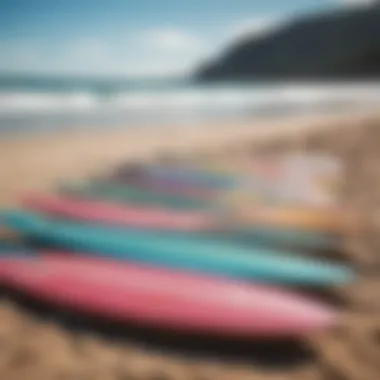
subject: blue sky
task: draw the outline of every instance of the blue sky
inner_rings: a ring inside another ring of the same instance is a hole
[[[20,72],[116,75],[158,75],[189,70],[199,61],[214,54],[228,42],[247,32],[259,33],[295,14],[313,12],[352,3],[364,3],[368,0],[194,0],[0,0],[0,71]]]

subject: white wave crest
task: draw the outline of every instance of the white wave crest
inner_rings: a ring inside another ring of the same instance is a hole
[[[127,91],[100,96],[99,94],[88,92],[74,92],[70,93],[50,92],[0,92],[0,115],[20,115],[25,116],[35,114],[69,114],[98,112],[102,110],[111,111],[143,111],[156,110],[172,112],[207,110],[217,111],[236,110],[256,110],[262,108],[290,107],[302,109],[339,104],[380,104],[380,84],[341,84],[337,85],[331,84],[312,85],[308,84],[293,84],[291,85],[239,86],[193,86],[161,91]]]
[[[42,93],[20,92],[2,92],[0,95],[0,114],[8,114],[39,113],[46,113],[58,111],[70,111],[92,109],[97,103],[96,97],[90,94],[84,93],[72,93],[68,94],[54,93]]]

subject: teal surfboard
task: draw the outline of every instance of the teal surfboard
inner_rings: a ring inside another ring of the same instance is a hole
[[[74,222],[48,220],[36,214],[18,211],[9,211],[1,213],[1,219],[4,224],[22,233],[59,247],[80,252],[86,252],[111,258],[146,263],[157,266],[177,268],[184,270],[207,273],[215,275],[254,280],[263,282],[321,286],[333,284],[341,284],[352,280],[354,276],[352,271],[345,266],[335,265],[305,259],[284,251],[250,247],[250,248],[204,239],[198,239],[182,236],[168,236],[158,233],[125,229],[120,230]]]
[[[291,229],[261,226],[234,227],[223,231],[214,232],[194,233],[204,237],[230,242],[250,247],[260,245],[279,246],[292,247],[296,249],[306,250],[310,249],[320,251],[338,250],[342,241],[338,237],[330,235],[314,232]]]

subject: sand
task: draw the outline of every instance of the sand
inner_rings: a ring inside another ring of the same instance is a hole
[[[216,380],[228,379],[315,380],[319,379],[376,380],[380,378],[380,339],[380,257],[380,174],[380,118],[379,114],[357,114],[330,117],[288,119],[280,122],[266,121],[206,128],[196,127],[192,129],[168,128],[143,130],[118,130],[89,133],[85,132],[55,133],[24,136],[2,137],[0,143],[0,206],[16,205],[21,196],[27,192],[48,192],[58,180],[84,177],[104,171],[121,161],[140,159],[152,159],[158,155],[212,155],[224,160],[253,152],[257,154],[293,151],[307,151],[330,152],[342,158],[345,164],[345,201],[356,212],[361,214],[366,222],[366,229],[359,234],[348,237],[340,259],[354,265],[360,274],[358,282],[343,289],[334,289],[331,294],[340,301],[343,316],[341,325],[338,329],[314,336],[307,336],[296,342],[286,342],[284,346],[272,345],[268,348],[253,342],[238,343],[195,340],[191,337],[170,337],[150,332],[130,330],[81,319],[74,315],[39,308],[7,292],[0,304],[0,380],[44,379],[159,380],[171,379]],[[287,366],[277,365],[280,358]]]
[[[82,177],[101,172],[124,160],[149,159],[158,155],[167,154],[179,155],[221,153],[235,151],[233,157],[251,144],[262,145],[271,140],[279,140],[282,136],[291,138],[316,130],[320,131],[339,122],[345,125],[355,124],[369,117],[367,113],[361,114],[356,113],[347,117],[338,116],[308,118],[304,117],[289,118],[288,120],[251,122],[245,124],[216,126],[212,127],[176,128],[125,129],[118,129],[110,131],[82,132],[60,132],[44,133],[15,136],[2,136],[0,142],[0,176],[2,180],[0,186],[0,206],[8,205],[16,200],[26,191],[46,191],[59,180]]]

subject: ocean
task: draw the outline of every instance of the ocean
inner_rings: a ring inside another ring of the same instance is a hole
[[[282,83],[197,83],[187,78],[158,79],[90,78],[20,76],[0,76],[0,131],[12,133],[35,130],[126,127],[131,128],[151,127],[163,125],[193,126],[216,125],[221,122],[246,120],[252,118],[284,117],[290,115],[318,114],[332,112],[341,112],[354,107],[378,108],[380,103],[380,82],[344,83],[298,83],[294,82]]]

